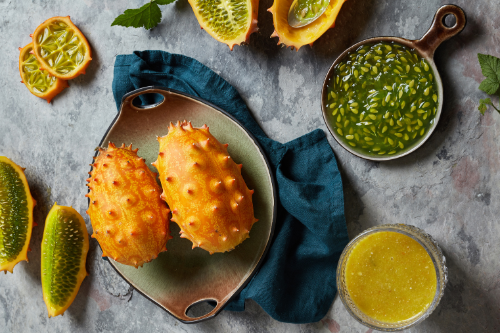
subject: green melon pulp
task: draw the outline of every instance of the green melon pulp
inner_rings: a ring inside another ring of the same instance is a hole
[[[246,0],[195,0],[195,5],[202,20],[208,25],[209,29],[218,35],[222,40],[231,40],[237,37],[247,29],[249,14],[249,8]]]
[[[380,42],[363,45],[346,56],[335,68],[335,74],[328,83],[328,98],[326,106],[329,111],[329,122],[341,141],[362,153],[374,156],[393,155],[407,150],[419,143],[434,124],[438,106],[438,90],[433,71],[427,61],[418,55],[415,51],[397,43]]]
[[[82,230],[81,224],[78,216],[68,211],[61,207],[51,213],[47,220],[44,233],[44,238],[42,258],[42,276],[44,289],[44,293],[51,296],[49,299],[51,304],[63,307],[68,301],[71,295],[77,286],[77,276],[80,270],[80,265],[84,243],[84,238],[86,235],[86,230]]]
[[[46,27],[42,33],[38,35],[38,42],[40,45],[40,55],[57,73],[64,75],[71,72],[84,61],[86,50],[85,46],[72,29],[62,22],[54,22]]]
[[[29,226],[29,215],[27,195],[23,182],[16,170],[9,164],[4,162],[0,162],[0,263],[4,263],[13,261],[19,255],[25,244]]]
[[[27,51],[24,57],[22,66],[22,70],[25,75],[25,83],[29,85],[34,91],[38,93],[42,93],[46,91],[56,82],[57,78],[49,75],[47,71],[40,70],[40,64],[36,58],[34,54],[32,54]]]

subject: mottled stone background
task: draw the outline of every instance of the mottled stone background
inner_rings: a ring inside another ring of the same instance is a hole
[[[6,155],[24,167],[34,196],[38,202],[34,215],[40,226],[34,229],[29,263],[23,262],[16,267],[14,275],[0,276],[0,332],[323,332],[371,332],[351,318],[337,297],[328,314],[321,322],[304,325],[283,324],[272,319],[254,302],[247,302],[247,310],[242,313],[224,312],[212,320],[194,325],[183,325],[122,282],[106,262],[99,259],[100,253],[96,242],[92,241],[88,261],[90,276],[86,278],[76,299],[64,316],[48,319],[40,284],[40,246],[45,216],[54,202],[75,207],[86,219],[89,232],[92,228],[85,213],[87,202],[84,198],[89,159],[116,112],[111,86],[115,56],[136,50],[159,49],[194,57],[217,72],[240,91],[260,124],[271,138],[285,142],[317,128],[326,129],[321,117],[320,92],[325,74],[332,62],[346,47],[364,38],[380,35],[396,35],[412,39],[422,36],[430,24],[435,11],[448,1],[348,0],[341,11],[336,26],[319,39],[312,48],[307,46],[297,52],[276,45],[277,40],[269,38],[273,30],[271,15],[265,10],[271,6],[271,0],[261,0],[259,14],[259,33],[252,35],[249,46],[236,47],[233,52],[201,30],[187,1],[179,0],[173,5],[163,6],[163,22],[152,31],[109,26],[114,18],[128,8],[140,7],[146,0],[117,1],[113,0],[0,0],[0,155]],[[459,1],[468,15],[468,25],[462,33],[439,47],[435,58],[442,77],[445,91],[443,114],[436,132],[422,148],[409,156],[393,162],[381,163],[366,162],[347,153],[329,136],[343,175],[347,224],[351,238],[370,226],[386,223],[409,223],[423,228],[438,240],[448,260],[449,281],[443,300],[435,312],[423,323],[407,332],[500,332],[500,226],[496,215],[500,213],[499,139],[500,115],[489,111],[482,117],[476,109],[479,99],[486,96],[477,89],[482,77],[476,54],[480,52],[500,56],[500,2],[496,0]],[[19,81],[17,48],[30,42],[29,34],[44,20],[54,15],[69,15],[86,35],[93,49],[93,60],[86,74],[70,82],[71,87],[58,96],[51,105],[31,95]]]

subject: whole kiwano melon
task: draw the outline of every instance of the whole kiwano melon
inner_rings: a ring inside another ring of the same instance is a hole
[[[177,223],[181,230],[181,237],[189,239],[193,243],[193,247],[199,247],[211,253],[231,251],[236,246],[249,237],[250,230],[255,222],[252,198],[253,190],[249,190],[241,174],[242,165],[237,165],[230,157],[227,150],[227,144],[221,145],[211,133],[206,125],[201,128],[193,128],[191,124],[185,121],[176,125],[170,124],[168,135],[157,139],[161,145],[158,159],[152,164],[159,170],[162,186],[164,191],[161,196],[168,204],[172,212],[172,221]]]
[[[214,38],[219,41],[226,44],[233,50],[234,45],[240,45],[243,43],[247,43],[251,34],[258,31],[257,24],[258,10],[259,0],[231,0],[227,1],[219,0],[188,0],[201,27]]]
[[[74,300],[84,279],[88,274],[85,267],[87,254],[89,249],[89,240],[85,222],[82,217],[76,210],[71,207],[60,206],[55,203],[48,215],[46,219],[41,249],[42,254],[41,259],[42,285],[44,302],[46,303],[49,318],[63,314],[67,310]]]
[[[107,256],[122,264],[138,267],[156,258],[160,252],[166,251],[166,243],[170,236],[168,221],[169,210],[165,203],[160,198],[161,189],[156,180],[156,175],[146,165],[144,159],[137,155],[138,149],[132,150],[132,144],[128,147],[122,146],[118,148],[110,142],[107,149],[99,148],[99,154],[93,164],[93,169],[90,173],[90,178],[87,179],[90,192],[86,195],[89,199],[89,208],[86,212],[90,217],[94,232],[92,237],[97,239],[103,251],[103,257]]]
[[[13,269],[16,264],[23,260],[28,261],[27,254],[32,232],[32,227],[37,224],[33,220],[33,209],[37,202],[32,198],[28,184],[23,169],[6,157],[0,155],[0,271],[13,273]]]

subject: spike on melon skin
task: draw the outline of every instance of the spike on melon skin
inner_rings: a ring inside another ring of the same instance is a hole
[[[133,266],[137,268],[157,257],[166,247],[166,242],[170,239],[169,222],[169,210],[165,203],[160,197],[161,189],[156,180],[156,175],[147,166],[144,159],[137,155],[137,149],[132,149],[132,145],[116,147],[117,146],[110,142],[107,149],[100,149],[89,178],[89,183],[91,190],[88,195],[90,202],[88,212],[96,237],[105,255],[123,264]]]
[[[178,224],[181,230],[180,237],[190,240],[193,244],[193,248],[199,247],[211,253],[231,251],[236,246],[246,239],[251,228],[255,222],[252,198],[252,191],[248,189],[241,175],[241,168],[231,159],[227,158],[227,146],[220,143],[210,132],[206,125],[200,128],[194,128],[190,122],[185,121],[170,125],[168,135],[159,138],[160,151],[155,165],[159,172],[162,185],[164,191],[161,196],[172,208],[172,221]],[[191,147],[201,147],[195,149]]]

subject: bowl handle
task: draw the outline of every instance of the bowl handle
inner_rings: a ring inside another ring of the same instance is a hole
[[[416,47],[429,58],[433,57],[435,51],[440,44],[445,41],[461,32],[465,28],[467,21],[465,13],[459,6],[453,5],[444,5],[437,10],[432,23],[430,27],[423,37],[415,42]],[[447,15],[451,15],[455,16],[456,22],[454,26],[448,28],[444,23],[444,19]]]

